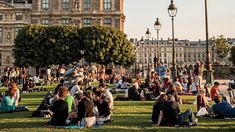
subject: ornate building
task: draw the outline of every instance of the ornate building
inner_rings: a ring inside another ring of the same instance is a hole
[[[32,15],[31,19],[33,24],[38,23],[46,25],[61,24],[74,24],[80,27],[94,25],[103,25],[115,27],[120,30],[124,32],[124,23],[125,17],[123,11],[123,0],[34,0],[32,4],[32,11],[31,15]]]
[[[169,67],[172,67],[172,42],[169,38],[168,40],[160,40],[159,43],[158,50],[157,47],[157,41],[155,40],[145,40],[142,42],[138,40],[133,40],[132,42],[135,47],[136,51],[136,67],[140,67],[144,66],[146,68],[150,66],[153,66],[155,57],[158,58],[158,56],[161,62],[162,62]],[[175,53],[176,65],[180,66],[189,65],[193,65],[198,61],[205,61],[206,59],[206,45],[205,41],[198,41],[180,40],[176,40],[175,43]],[[213,51],[213,46],[209,47],[210,52],[210,56],[212,56],[212,60],[216,55]],[[160,51],[159,52],[159,53],[156,52]]]
[[[13,48],[14,44],[14,39],[16,36],[20,28],[24,27],[26,25],[30,24],[30,16],[31,4],[27,2],[29,1],[23,2],[19,0],[15,2],[7,0],[1,0],[0,3],[0,65],[1,69],[2,69],[7,66],[12,66],[14,62],[14,59],[12,53]]]
[[[18,33],[19,29],[29,24],[42,24],[46,25],[65,24],[73,24],[79,27],[89,26],[94,25],[102,25],[111,26],[116,28],[124,32],[124,24],[125,18],[123,10],[123,0],[0,0],[0,67],[2,71],[6,66],[13,66],[14,60],[12,53],[13,48],[14,44],[14,39]]]

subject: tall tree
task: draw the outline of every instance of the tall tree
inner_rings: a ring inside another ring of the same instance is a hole
[[[235,64],[235,46],[233,46],[232,48],[231,46],[230,58],[229,58],[232,62],[234,66]]]
[[[230,47],[223,35],[220,35],[220,36],[216,38],[214,37],[211,39],[210,40],[211,46],[212,44],[215,48],[215,51],[217,55],[218,58],[216,58],[220,60],[227,56],[230,50]]]
[[[44,55],[44,54],[40,52],[41,44],[42,40],[41,39],[41,35],[44,29],[45,28],[41,25],[30,25],[23,28],[19,31],[17,37],[16,35],[15,43],[14,47],[13,52],[15,59],[15,65],[20,66],[39,66],[41,65],[43,61],[41,56]]]
[[[78,30],[79,34],[79,38],[78,38],[80,45],[82,45],[81,49],[82,48],[84,52],[84,57],[87,62],[92,63],[90,62],[95,62],[101,64],[106,64],[104,65],[111,64],[129,66],[134,63],[135,57],[133,47],[131,43],[127,40],[126,35],[122,32],[116,29],[111,27],[101,26],[91,26],[89,27],[82,27],[84,28]]]
[[[58,25],[56,26],[50,26],[46,27],[41,37],[43,40],[43,45],[42,49],[47,56],[43,56],[47,58],[44,58],[46,62],[44,62],[48,65],[53,64],[57,65],[58,64],[68,64],[74,61],[78,61],[82,58],[80,54],[81,54],[79,44],[76,42],[78,42],[76,39],[77,36],[76,31],[74,26],[70,26]]]

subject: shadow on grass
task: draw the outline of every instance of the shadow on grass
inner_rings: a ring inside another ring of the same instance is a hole
[[[4,119],[15,118],[13,119],[18,118],[30,118],[32,114],[32,112],[30,111],[21,111],[23,112],[19,112],[7,113],[0,113],[0,119],[3,119],[6,118]]]
[[[8,122],[4,123],[0,123],[0,127],[1,129],[8,128],[35,128],[46,127],[46,122]]]

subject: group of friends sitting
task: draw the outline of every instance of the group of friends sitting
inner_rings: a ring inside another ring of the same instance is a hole
[[[54,94],[49,92],[44,99],[36,111],[34,111],[32,116],[41,116],[50,117],[52,118],[48,121],[48,125],[53,126],[64,126],[75,125],[83,127],[88,127],[102,124],[108,122],[112,120],[111,118],[113,106],[113,97],[110,91],[106,89],[106,84],[102,83],[97,87],[91,87],[84,89],[81,86],[82,83],[78,82],[74,82],[76,83],[70,88],[69,88],[62,84],[59,84],[55,90]]]
[[[181,113],[180,112],[179,106],[179,102],[177,102],[177,98],[171,94],[162,92],[155,102],[153,106],[152,115],[152,124],[155,126],[165,125],[170,126],[193,126],[197,125],[198,120],[195,116],[191,109],[187,109],[185,112]],[[196,100],[197,107],[198,113],[197,111],[197,116],[207,116],[215,118],[235,118],[235,110],[234,106],[232,106],[226,97],[221,94],[219,88],[220,83],[216,82],[215,82],[210,91],[211,96],[207,98],[205,89],[201,89],[199,93],[197,93]],[[210,108],[209,102],[210,100],[214,102],[211,103],[213,103],[211,107]],[[174,87],[171,83],[170,87]]]

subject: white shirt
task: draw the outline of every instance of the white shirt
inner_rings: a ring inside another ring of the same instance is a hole
[[[51,74],[51,69],[47,69],[46,71],[47,75]]]
[[[195,82],[193,82],[192,85],[192,91],[198,91],[197,88],[198,84]]]
[[[74,85],[71,89],[70,92],[72,96],[77,93],[83,93],[83,92],[78,85]]]
[[[106,89],[104,93],[104,96],[107,101],[108,101],[109,107],[111,109],[113,109],[113,96],[111,92],[107,89]]]

